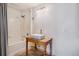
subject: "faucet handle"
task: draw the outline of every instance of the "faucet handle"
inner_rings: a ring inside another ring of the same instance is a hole
[[[40,34],[42,34],[43,33],[41,28],[40,30]]]

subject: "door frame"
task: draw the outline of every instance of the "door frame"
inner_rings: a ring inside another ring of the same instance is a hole
[[[8,29],[7,16],[7,4],[5,3],[0,3],[0,56],[6,56],[7,54],[8,42]]]

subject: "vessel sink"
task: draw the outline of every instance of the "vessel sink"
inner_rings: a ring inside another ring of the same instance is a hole
[[[45,35],[44,37],[44,34],[32,34],[32,38],[40,40],[40,39],[44,39]]]

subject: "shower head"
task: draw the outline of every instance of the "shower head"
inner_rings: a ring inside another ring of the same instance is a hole
[[[24,15],[20,16],[23,18],[26,16]]]

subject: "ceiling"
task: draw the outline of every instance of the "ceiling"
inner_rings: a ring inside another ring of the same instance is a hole
[[[32,8],[37,7],[41,5],[41,3],[8,3],[8,6],[11,6],[21,10],[26,10]]]

